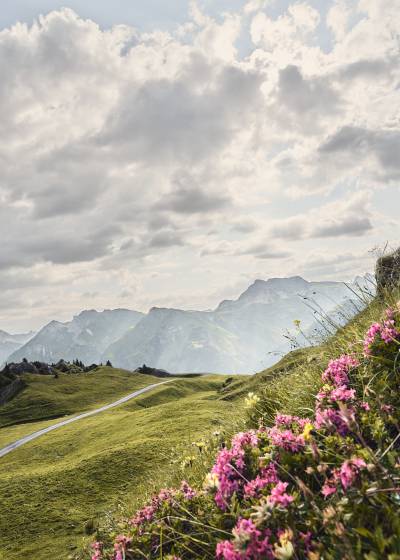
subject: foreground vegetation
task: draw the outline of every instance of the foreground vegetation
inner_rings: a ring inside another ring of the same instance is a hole
[[[132,511],[128,503],[118,525],[105,526],[98,531],[91,555],[94,560],[167,559],[217,558],[223,560],[247,560],[305,558],[335,560],[341,558],[352,560],[400,559],[400,522],[398,516],[400,501],[399,443],[400,433],[399,395],[400,369],[400,307],[398,292],[371,302],[367,309],[319,347],[294,352],[273,368],[249,380],[235,380],[223,390],[225,400],[234,399],[252,390],[245,400],[249,411],[241,431],[230,437],[210,439],[209,446],[199,445],[199,459],[186,465],[183,472],[183,481],[174,487],[163,487],[137,511]]]
[[[221,430],[225,422],[229,422],[233,404],[220,400],[220,390],[226,378],[219,376],[207,376],[175,380],[114,409],[64,427],[21,447],[0,460],[0,559],[64,560],[74,557],[96,528],[98,518],[103,518],[110,512],[119,512],[120,503],[126,504],[128,494],[140,499],[144,500],[148,490],[159,485],[159,473],[163,472],[166,478],[174,460],[181,456],[182,450],[211,430]],[[48,418],[98,407],[138,388],[161,381],[160,379],[109,368],[103,368],[98,371],[75,376],[61,376],[57,379],[47,376],[29,377],[26,389],[2,408],[2,422],[9,425],[0,429],[0,445],[4,445],[54,422],[50,420],[36,422],[36,418]]]

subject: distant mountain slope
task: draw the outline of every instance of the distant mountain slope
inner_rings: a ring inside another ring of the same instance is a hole
[[[279,356],[289,350],[290,342],[283,335],[289,330],[293,331],[293,320],[300,320],[303,331],[307,332],[316,326],[314,309],[331,313],[349,305],[354,296],[347,286],[340,282],[308,282],[299,276],[256,281],[235,300],[225,300],[213,311],[204,312],[153,308],[137,327],[107,348],[103,355],[103,360],[109,359],[118,367],[133,369],[142,363],[155,367],[160,367],[172,372],[190,372],[252,373],[273,364]]]
[[[2,364],[11,354],[19,349],[25,343],[34,336],[34,332],[25,333],[21,334],[11,334],[4,331],[0,329],[0,364]]]
[[[345,284],[340,282],[309,282],[298,276],[287,278],[274,278],[267,280],[256,280],[235,300],[225,300],[213,311],[188,311],[164,308],[152,308],[147,315],[124,309],[104,311],[84,311],[65,324],[54,320],[44,327],[22,347],[12,348],[7,360],[20,362],[24,357],[31,361],[55,362],[60,359],[71,360],[78,358],[86,364],[104,362],[110,359],[114,366],[133,370],[142,364],[176,373],[193,372],[252,373],[264,369],[276,362],[279,356],[290,349],[290,341],[284,336],[289,330],[294,336],[295,332],[293,320],[300,320],[302,332],[309,334],[317,327],[316,316],[321,312],[337,317],[340,323],[340,312],[348,308],[347,319],[351,314],[351,301],[358,299]],[[359,278],[361,284],[369,279]]]
[[[103,354],[103,360],[114,360],[121,367],[133,369],[144,363],[152,367],[163,368],[171,372],[217,372],[234,369],[241,357],[235,352],[239,342],[235,334],[217,323],[213,312],[185,311],[174,309],[152,308],[146,317],[132,331],[128,332],[119,340],[110,346]]]
[[[38,360],[50,363],[62,359],[71,361],[77,358],[87,364],[95,362],[100,362],[102,354],[107,347],[118,339],[130,329],[134,328],[144,315],[138,312],[124,309],[98,311],[93,310],[83,311],[69,322],[63,323],[56,321],[52,321],[45,326],[30,340],[23,346],[14,352],[8,357],[8,361],[20,362],[24,357],[31,361]]]

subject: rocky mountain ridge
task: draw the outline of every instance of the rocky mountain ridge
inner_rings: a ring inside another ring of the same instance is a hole
[[[188,311],[179,309],[154,307],[146,314],[122,309],[99,312],[92,310],[84,311],[66,323],[51,321],[23,346],[7,357],[11,361],[21,361],[24,357],[31,361],[38,360],[48,362],[79,359],[86,363],[104,363],[109,359],[115,366],[133,370],[145,362],[149,366],[177,373],[194,372],[253,373],[274,363],[280,355],[290,350],[290,337],[296,336],[294,321],[300,322],[302,333],[311,333],[316,327],[316,317],[320,321],[323,314],[336,315],[339,323],[341,315],[354,313],[360,304],[354,292],[371,281],[365,276],[348,286],[341,282],[309,282],[299,276],[285,278],[273,278],[266,280],[256,280],[235,300],[224,300],[212,311]]]

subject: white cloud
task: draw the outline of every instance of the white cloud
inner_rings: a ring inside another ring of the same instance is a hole
[[[301,255],[316,253],[326,243],[333,255],[344,254],[352,243],[355,255],[393,235],[393,219],[385,221],[373,206],[382,202],[384,188],[392,188],[394,200],[398,200],[400,132],[398,38],[400,31],[396,0],[364,0],[358,4],[341,0],[330,3],[326,23],[319,12],[306,2],[293,2],[277,16],[275,3],[252,0],[237,12],[210,17],[193,2],[189,21],[170,33],[156,31],[147,34],[123,25],[106,30],[67,9],[51,12],[30,27],[20,24],[0,32],[0,116],[2,124],[0,143],[0,233],[3,243],[0,270],[5,283],[34,271],[35,286],[14,286],[9,302],[20,299],[21,306],[33,306],[47,297],[46,314],[65,314],[85,306],[85,293],[90,293],[93,306],[125,305],[144,308],[154,303],[161,289],[186,303],[193,292],[199,305],[209,306],[206,284],[212,282],[212,293],[221,293],[227,276],[255,275],[263,262],[264,275],[290,273],[301,266]],[[327,24],[333,49],[322,48],[321,37]],[[63,290],[71,290],[71,297],[59,302]],[[246,40],[246,53],[239,51]],[[128,292],[136,299],[127,302]]]

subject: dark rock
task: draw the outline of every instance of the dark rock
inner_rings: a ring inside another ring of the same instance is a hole
[[[147,375],[150,375],[158,377],[169,377],[170,373],[165,370],[156,368],[154,368],[144,365],[139,367],[133,372],[135,373],[139,373]]]
[[[377,260],[375,273],[378,295],[384,295],[385,292],[394,288],[400,285],[400,248],[390,254],[381,257]]]

